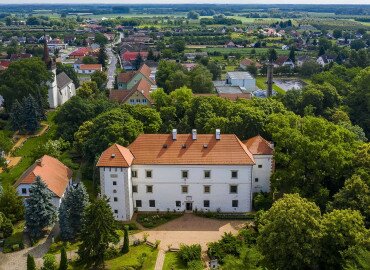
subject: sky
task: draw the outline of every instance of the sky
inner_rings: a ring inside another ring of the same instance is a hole
[[[0,0],[0,4],[54,4],[69,4],[67,3],[76,4],[82,3],[89,4],[97,3],[104,4],[112,4],[110,3],[119,4],[202,4],[206,3],[225,4],[370,4],[370,0],[138,0],[134,1],[130,0]]]

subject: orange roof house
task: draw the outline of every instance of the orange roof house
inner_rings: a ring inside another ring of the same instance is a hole
[[[150,97],[151,89],[152,91],[152,86],[146,79],[142,78],[136,83],[132,89],[128,90],[111,90],[109,99],[121,103],[135,104],[152,105],[152,101]]]
[[[274,149],[272,143],[265,140],[262,136],[258,135],[256,136],[251,138],[243,142],[246,145],[253,155],[273,155],[273,153]]]
[[[39,176],[56,198],[62,198],[65,192],[71,183],[73,173],[71,169],[70,169],[57,159],[47,155],[45,155],[40,159],[38,160],[26,170],[16,182],[15,186],[20,196],[24,196],[25,197],[29,196],[29,188],[34,182],[37,176]]]
[[[150,164],[155,165],[165,164],[170,165],[253,165],[255,164],[253,156],[247,147],[233,134],[222,134],[220,139],[216,139],[215,134],[198,134],[196,140],[192,139],[192,134],[177,134],[175,141],[171,134],[142,134],[131,144],[126,148],[115,144],[102,153],[97,164],[98,167],[127,167],[132,164],[137,165],[146,165]]]

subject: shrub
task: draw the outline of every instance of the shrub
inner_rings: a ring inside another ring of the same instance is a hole
[[[201,259],[201,246],[198,244],[194,244],[192,245],[180,245],[180,249],[178,253],[178,255],[181,261],[187,265],[192,261]]]
[[[253,206],[254,210],[258,211],[261,210],[267,210],[271,207],[273,202],[272,197],[273,196],[269,193],[259,192],[261,193],[255,193],[253,197]]]
[[[36,266],[34,258],[32,255],[28,254],[27,257],[27,270],[36,270]]]
[[[44,262],[42,267],[41,270],[55,270],[56,268],[56,263],[55,256],[51,254],[45,254],[43,258]]]
[[[213,242],[208,244],[208,254],[210,258],[216,258],[221,263],[223,263],[223,259],[228,255],[232,255],[238,257],[239,255],[239,251],[242,244],[242,240],[235,236],[230,233],[225,233],[221,239],[217,242]]]
[[[120,254],[118,250],[113,247],[109,247],[105,252],[104,254],[104,258],[107,260],[108,260],[118,257]]]
[[[187,269],[190,270],[203,270],[204,268],[202,262],[199,260],[192,260],[194,261],[190,261],[187,266]]]
[[[124,229],[124,238],[122,250],[121,249],[122,254],[125,254],[129,252],[129,239],[128,230],[128,226],[125,226]]]

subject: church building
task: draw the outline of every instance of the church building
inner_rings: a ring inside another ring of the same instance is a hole
[[[68,101],[72,96],[76,95],[76,91],[75,86],[72,80],[68,77],[66,73],[62,72],[57,75],[56,72],[56,66],[55,62],[49,55],[49,51],[46,39],[44,39],[44,49],[43,60],[46,64],[47,68],[53,75],[53,80],[48,83],[48,103],[50,108],[54,109]]]

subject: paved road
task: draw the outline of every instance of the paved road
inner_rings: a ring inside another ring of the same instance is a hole
[[[113,52],[112,48],[113,46],[119,44],[121,41],[122,36],[123,38],[123,33],[119,33],[119,37],[108,46],[107,50],[108,60],[108,64],[109,64],[107,72],[108,72],[108,79],[107,88],[109,89],[113,89],[114,85],[114,79],[116,67],[118,59],[118,56]]]

